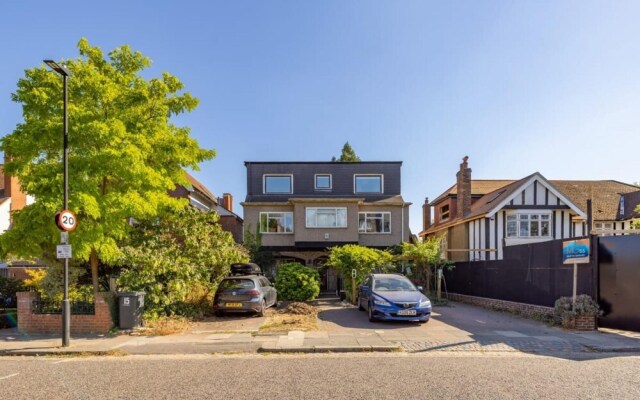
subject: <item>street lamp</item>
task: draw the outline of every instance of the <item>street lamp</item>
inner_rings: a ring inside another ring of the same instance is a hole
[[[52,60],[44,60],[44,63],[57,73],[63,77],[63,170],[63,210],[68,210],[68,125],[67,120],[68,86],[67,82],[70,72],[64,65],[59,64]],[[62,303],[62,347],[68,347],[70,340],[70,305],[69,301],[68,258],[64,258],[64,295]]]

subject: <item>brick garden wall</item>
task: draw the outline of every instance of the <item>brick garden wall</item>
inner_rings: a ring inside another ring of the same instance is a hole
[[[453,293],[448,293],[448,299],[488,308],[497,308],[510,311],[525,313],[536,313],[552,315],[553,313],[553,308],[549,307],[509,301],[472,296]]]
[[[36,292],[17,292],[18,306],[18,330],[23,333],[32,334],[60,333],[62,329],[62,314],[33,314],[31,309],[32,303],[37,297]],[[108,333],[113,326],[113,322],[108,304],[104,298],[112,294],[107,293],[99,293],[96,300],[94,315],[71,315],[71,334],[100,333]]]

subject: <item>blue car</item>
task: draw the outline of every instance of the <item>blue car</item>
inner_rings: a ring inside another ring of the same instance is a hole
[[[422,287],[417,287],[408,279],[402,275],[390,274],[371,274],[360,288],[358,303],[360,310],[366,310],[370,321],[387,320],[428,322],[431,315],[431,302],[421,291]]]

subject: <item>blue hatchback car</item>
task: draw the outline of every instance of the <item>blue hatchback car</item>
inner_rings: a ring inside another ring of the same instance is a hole
[[[431,315],[431,302],[421,291],[422,287],[417,287],[407,278],[401,275],[391,274],[371,274],[360,288],[358,303],[360,310],[366,310],[370,321],[387,320],[428,322]]]

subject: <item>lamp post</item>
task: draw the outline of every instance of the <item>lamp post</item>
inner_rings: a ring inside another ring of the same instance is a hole
[[[68,86],[67,82],[70,72],[64,65],[59,64],[52,60],[44,60],[44,63],[57,73],[61,75],[63,79],[63,171],[63,210],[68,210],[68,119],[67,115],[68,93]],[[62,347],[68,347],[70,340],[70,313],[69,292],[68,269],[69,258],[64,258],[64,295],[62,303]]]

